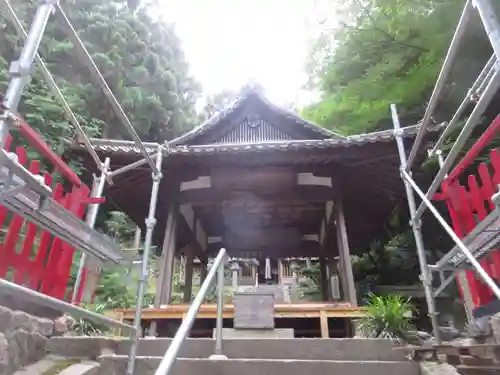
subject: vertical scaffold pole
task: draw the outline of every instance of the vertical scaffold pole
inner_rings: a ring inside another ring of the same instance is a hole
[[[35,57],[44,32],[49,18],[54,9],[54,1],[48,0],[38,6],[32,25],[29,30],[28,36],[21,53],[19,60],[12,62],[9,71],[12,77],[6,92],[3,104],[9,111],[16,111],[24,88],[29,81],[32,70]],[[0,120],[0,148],[2,148],[8,133],[8,125],[4,120]]]
[[[428,267],[427,262],[421,229],[421,218],[414,220],[416,212],[416,206],[413,189],[402,175],[401,177],[405,186],[410,214],[410,222],[414,235],[421,272],[420,278],[423,285],[425,295],[428,307],[428,313],[431,319],[434,337],[437,343],[441,343],[439,327],[435,302],[432,290],[432,279]],[[407,165],[405,148],[400,126],[399,119],[395,104],[390,106],[398,150],[400,158],[401,170],[405,170]]]
[[[225,276],[224,274],[226,259],[224,259],[219,266],[218,270],[216,287],[217,291],[217,311],[216,326],[215,349],[214,354],[219,357],[223,357],[228,358],[223,355],[223,337],[222,339],[223,331],[223,320],[224,298],[224,282]]]
[[[106,181],[106,175],[109,170],[110,163],[110,159],[106,158],[102,166],[102,171],[99,177],[94,176],[94,182],[91,194],[91,198],[97,198],[102,197]],[[87,254],[83,253],[80,261],[79,268],[77,273],[71,302],[74,304],[76,303],[80,288],[84,269],[85,269],[87,261]],[[95,204],[91,204],[87,213],[86,219],[86,223],[90,228],[94,228],[100,206],[99,202]]]
[[[29,30],[27,39],[21,53],[19,60],[12,62],[10,68],[10,72],[12,78],[6,92],[4,103],[9,110],[16,111],[24,88],[29,81],[37,51],[39,46],[49,18],[55,9],[54,6],[57,1],[51,0],[45,0],[37,9],[33,22]]]
[[[494,51],[498,60],[500,60],[500,24],[494,8],[492,4],[491,0],[473,0],[472,4],[477,10],[482,21],[485,30],[492,45]]]
[[[135,335],[132,339],[132,344],[130,349],[129,360],[126,375],[134,375],[135,363],[139,340],[141,333],[141,323],[142,307],[144,298],[144,294],[148,275],[149,259],[149,253],[152,241],[153,230],[156,224],[156,220],[155,216],[159,190],[162,177],[161,171],[163,154],[161,149],[159,146],[156,162],[156,168],[157,172],[153,172],[152,177],[153,182],[150,201],[149,212],[146,222],[146,228],[145,241],[142,259],[142,264],[140,276],[138,281],[137,296],[137,303],[134,322],[135,331]]]
[[[19,60],[12,62],[9,71],[12,77],[5,94],[3,105],[10,111],[16,111],[23,91],[25,86],[29,81],[37,51],[47,24],[49,18],[55,9],[56,0],[44,0],[38,7],[29,31],[28,35],[20,56]],[[0,148],[3,148],[4,143],[8,133],[8,126],[5,120],[0,119]]]

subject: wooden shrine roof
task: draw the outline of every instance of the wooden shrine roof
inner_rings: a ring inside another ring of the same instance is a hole
[[[163,174],[158,201],[157,222],[152,242],[161,248],[166,222],[166,210],[174,181],[193,181],[199,176],[211,175],[215,171],[233,171],[233,179],[239,179],[238,171],[256,173],[271,168],[284,168],[299,173],[311,173],[320,177],[330,177],[341,190],[350,243],[352,252],[365,250],[381,233],[395,206],[404,196],[404,187],[399,175],[399,159],[393,130],[343,137],[325,130],[271,104],[257,92],[248,89],[231,107],[191,132],[164,145]],[[200,218],[209,236],[220,236],[221,229],[228,225],[234,217],[254,223],[256,227],[266,228],[275,224],[276,233],[291,227],[299,228],[303,234],[311,234],[315,227],[318,232],[324,213],[325,201],[333,199],[325,189],[313,187],[300,187],[293,197],[279,190],[272,195],[260,196],[254,201],[232,202],[232,197],[218,191],[190,191],[181,193],[181,202],[196,205],[196,216]],[[144,165],[114,177],[114,184],[106,189],[108,202],[129,215],[142,228],[148,211],[152,183],[150,166]],[[93,140],[94,147],[101,158],[110,157],[112,171],[143,158],[133,142],[117,140]],[[86,180],[90,182],[90,173],[98,172],[92,158],[81,145],[75,143],[67,155],[71,158],[78,157],[87,171]],[[319,256],[321,251],[313,241],[304,241],[300,248],[293,250],[288,256]],[[403,129],[404,142],[410,147],[419,126],[410,126]],[[179,246],[186,245],[189,240],[183,237],[187,224],[181,221]],[[157,153],[159,145],[155,143],[145,143],[147,153]],[[435,137],[434,131],[426,134],[427,143]],[[259,217],[263,218],[260,223],[255,223]],[[230,179],[226,184],[231,189]]]
[[[222,143],[226,144],[284,140],[289,140],[294,138],[305,139],[344,138],[331,131],[303,119],[294,113],[273,104],[263,95],[258,87],[246,86],[241,91],[234,102],[229,106],[219,112],[204,123],[183,135],[169,142],[170,145],[218,144]]]

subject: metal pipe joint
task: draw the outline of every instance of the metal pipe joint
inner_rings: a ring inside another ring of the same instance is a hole
[[[146,218],[145,220],[146,228],[149,229],[153,229],[155,226],[157,222],[156,218]]]

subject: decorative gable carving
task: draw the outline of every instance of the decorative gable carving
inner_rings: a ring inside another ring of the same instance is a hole
[[[248,143],[272,141],[292,140],[292,137],[281,129],[260,118],[257,114],[253,114],[245,117],[243,121],[214,142],[218,144],[231,144]]]

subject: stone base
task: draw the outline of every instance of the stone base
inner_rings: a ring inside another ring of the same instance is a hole
[[[223,339],[285,339],[294,338],[294,329],[271,329],[267,330],[247,329],[242,329],[224,328],[222,333]],[[213,331],[213,336],[215,339],[215,328]]]
[[[237,293],[233,296],[234,314],[233,325],[235,329],[274,329],[274,293],[251,292]]]

